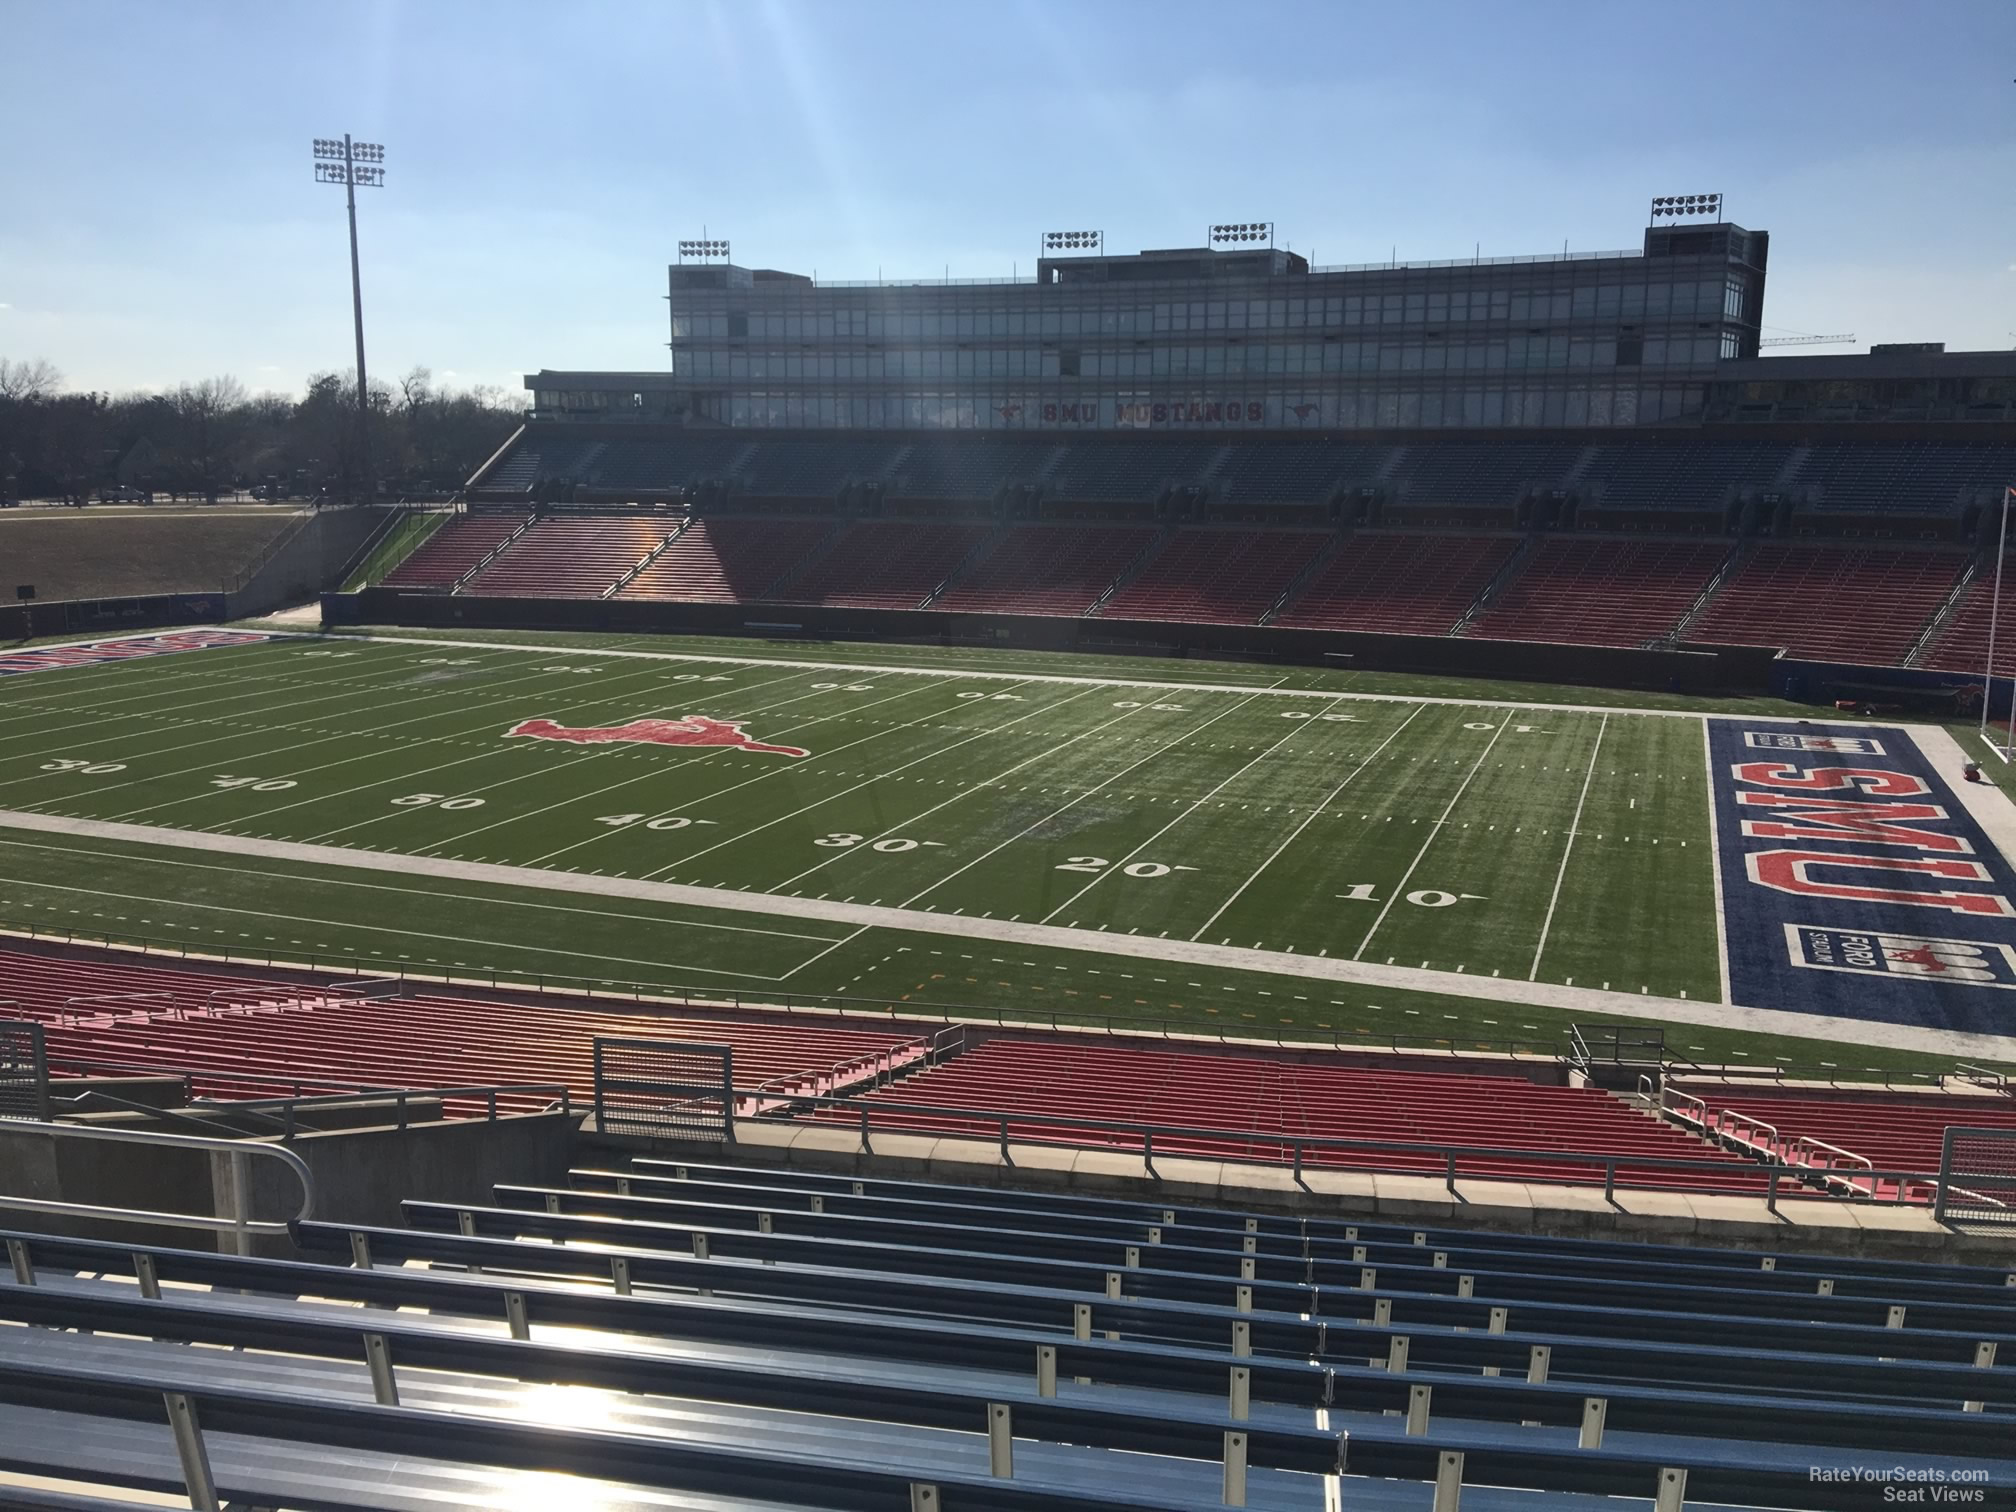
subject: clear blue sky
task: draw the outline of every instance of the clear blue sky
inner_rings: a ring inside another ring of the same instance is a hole
[[[1273,218],[1286,242],[1326,263],[1532,252],[1636,246],[1652,194],[1722,190],[1732,219],[1774,233],[1766,320],[1778,327],[1972,348],[2016,346],[2016,4],[2009,0],[1700,0],[1621,3],[1037,0],[916,4],[861,0],[701,0],[622,4],[385,0],[316,7],[288,0],[0,0],[11,126],[0,142],[0,356],[49,358],[76,387],[131,389],[232,372],[252,387],[294,391],[311,371],[351,364],[342,191],[312,181],[310,139],[346,130],[387,144],[388,187],[361,192],[370,367],[388,378],[419,362],[456,381],[511,384],[536,367],[662,368],[663,270],[680,236],[731,236],[737,261],[847,278],[1028,272],[1043,229],[1102,228],[1111,250],[1196,244],[1212,219]]]

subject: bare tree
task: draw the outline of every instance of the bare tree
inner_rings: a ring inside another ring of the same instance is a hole
[[[9,359],[0,356],[0,400],[32,403],[53,397],[61,387],[62,379],[60,372],[45,359]]]
[[[416,365],[399,380],[402,407],[410,415],[422,410],[433,398],[432,377],[431,370],[423,365]]]
[[[229,479],[231,451],[243,428],[247,399],[243,384],[229,375],[180,386],[171,398],[176,417],[176,448],[179,462],[190,484],[213,503],[223,483]]]

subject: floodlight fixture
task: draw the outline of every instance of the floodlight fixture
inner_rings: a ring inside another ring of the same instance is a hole
[[[358,443],[363,498],[367,503],[375,501],[376,481],[371,461],[368,394],[356,216],[355,187],[384,187],[384,145],[357,141],[346,134],[343,138],[311,139],[316,181],[345,186],[349,232],[357,379]]]
[[[1047,232],[1043,234],[1042,246],[1044,253],[1065,252],[1088,252],[1094,255],[1103,255],[1103,232],[1095,230]]]
[[[730,242],[725,239],[704,238],[698,239],[683,239],[678,242],[678,256],[683,263],[688,257],[703,261],[719,259],[726,260],[730,252]]]
[[[1274,222],[1221,223],[1210,225],[1208,233],[1209,245],[1214,247],[1228,245],[1261,242],[1271,246],[1274,239]]]
[[[1720,217],[1722,210],[1722,195],[1718,193],[1658,196],[1651,200],[1651,218],[1655,221],[1662,218]]]

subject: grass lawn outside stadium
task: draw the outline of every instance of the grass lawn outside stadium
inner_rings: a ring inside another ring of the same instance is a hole
[[[587,979],[653,994],[688,988],[761,1002],[824,994],[1026,1022],[1116,1023],[1203,1033],[1377,1045],[1418,1035],[1469,1047],[1511,1039],[1559,1045],[1571,1022],[1663,1022],[1672,1053],[1701,1060],[1926,1072],[1978,1057],[1901,1024],[1862,1036],[1726,1003],[1706,713],[1799,720],[1803,705],[1162,659],[711,639],[375,631],[296,637],[0,679],[0,927],[157,942],[191,951],[503,980]],[[523,722],[554,734],[693,715],[740,723],[747,738],[808,753],[508,734]],[[1859,991],[1858,978],[1811,973],[1827,990]]]

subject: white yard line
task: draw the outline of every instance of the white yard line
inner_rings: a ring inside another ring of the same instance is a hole
[[[1511,721],[1506,719],[1498,721],[1491,736],[1440,816],[1431,826],[1428,836],[1399,880],[1391,889],[1386,902],[1352,958],[1354,962],[1358,961],[1406,889],[1406,885],[1433,844],[1439,833],[1498,740]],[[1535,707],[1530,705],[1515,705],[1513,709]]]
[[[974,670],[960,675],[987,680],[1138,688],[1169,692],[1211,692],[1308,699],[1343,699],[1366,702],[1409,703],[1598,714],[1628,714],[1686,719],[1714,718],[1778,724],[1809,724],[1817,726],[1861,726],[1868,721],[1741,713],[1703,715],[1700,711],[1633,709],[1605,706],[1401,693],[1369,693],[1322,689],[1282,688],[1277,685],[1221,684],[1078,675]],[[493,642],[360,634],[326,637],[333,642],[369,642],[508,651],[545,655],[610,656],[735,666],[774,665],[857,675],[941,675],[943,667],[738,657],[712,654],[533,646]]]
[[[450,796],[472,797],[521,782],[551,776],[560,771],[573,771],[592,762],[603,761],[627,752],[621,743],[567,755],[555,766],[537,768],[512,774]],[[438,773],[470,762],[490,760],[523,747],[506,744],[500,731],[495,748],[413,773],[364,783],[323,796],[332,800],[397,782],[429,780]],[[826,696],[823,691],[803,690],[766,704],[749,707],[730,716],[737,721],[745,721],[806,700]],[[317,833],[312,837],[317,841],[344,834],[408,814],[424,812],[429,805],[420,805],[397,813],[381,814]],[[676,768],[702,761],[728,747],[704,748],[671,764]],[[598,699],[589,703],[568,706],[560,711],[560,718],[572,717],[567,709],[588,710],[609,703],[609,699]],[[749,692],[757,688],[791,681],[796,674],[751,684],[737,693]],[[576,797],[593,798],[599,790],[587,793],[576,793]],[[433,849],[431,844],[421,849]]]
[[[1114,862],[1045,915],[1042,921],[1046,924],[1074,905],[1101,882],[1133,861],[1165,834],[1183,822],[1225,787],[1263,761],[1295,736],[1308,728],[1311,722],[1294,725],[1280,737],[1218,782],[1169,821]]]
[[[0,743],[32,739],[46,751],[52,738],[76,731],[102,732],[77,744],[78,748],[135,743],[135,732],[114,721],[160,719],[174,726],[205,726],[206,717],[187,717],[220,704],[232,704],[256,698],[260,690],[233,689],[216,697],[181,703],[159,711],[86,708],[75,711],[89,716],[74,724],[48,725],[12,734],[0,732]],[[370,681],[384,672],[382,666],[368,677],[328,679],[324,685],[334,690],[276,703],[252,703],[247,711],[263,717],[308,705],[344,700],[373,692]],[[181,746],[147,746],[148,755],[187,749],[224,738],[213,734]],[[206,718],[229,720],[234,716],[211,714]],[[343,713],[345,706],[340,701],[337,708],[324,713]],[[308,684],[308,674],[289,680]],[[142,695],[153,703],[160,694]],[[3,786],[23,779],[9,779]]]
[[[1354,779],[1363,772],[1427,705],[1423,703],[1417,705],[1393,731],[1339,783],[1190,937],[1194,941],[1202,936],[1222,915],[1279,857]]]
[[[628,785],[662,776],[666,769],[656,766],[637,775],[584,794],[575,794],[527,812],[501,819],[456,837],[455,843],[465,844],[474,836],[574,804],[598,800]],[[795,760],[773,764],[753,776],[697,796],[667,809],[653,811],[652,818],[671,817],[686,809],[715,801],[760,782],[786,776],[801,763]],[[841,711],[782,726],[770,735],[785,737],[836,719],[843,719],[959,680],[950,675],[940,683],[913,688],[862,704],[849,704]],[[804,758],[807,762],[830,756],[942,716],[943,710],[934,711],[886,730],[877,731]],[[542,865],[554,858],[619,833],[623,827],[605,829],[537,857],[527,864]],[[444,840],[421,848],[423,853],[452,842]],[[683,768],[689,762],[674,762],[673,769]]]
[[[976,781],[950,797],[918,813],[907,816],[864,840],[861,844],[837,850],[824,859],[765,890],[772,894],[803,880],[818,871],[864,849],[870,850],[876,841],[895,837],[898,832],[994,785],[1035,762],[1049,760],[1066,747],[1145,712],[1138,707],[1107,719],[984,779]]]
[[[644,873],[645,879],[654,879],[677,867],[682,867],[699,858],[857,792],[979,740],[999,733],[1025,721],[1057,710],[1095,690],[1086,690],[1038,707],[1001,725],[982,730],[895,767],[770,819],[683,857],[679,861]]]
[[[1720,802],[1718,791],[1718,777],[1713,760],[1710,724],[1704,716],[1702,723],[1703,749],[1709,807],[1709,847],[1713,883],[1714,919],[1721,1002],[1734,1003],[1725,911],[1724,882],[1721,859]]]
[[[386,925],[362,926],[347,922],[193,901],[182,905],[205,913],[254,920],[267,927],[289,926],[344,930],[424,941],[435,948],[468,947],[485,950],[532,951],[549,956],[557,953],[549,946],[502,940],[477,939]],[[623,957],[595,951],[591,958],[597,962],[675,970],[708,976],[769,983],[782,981],[789,973],[774,975],[686,963]],[[160,906],[159,898],[39,881],[37,888],[133,906]],[[827,944],[828,937],[764,930],[737,930],[730,926],[666,919],[667,926],[756,934]],[[600,910],[589,908],[568,909],[538,905],[543,911],[587,914],[601,919],[610,916]],[[244,875],[239,867],[201,867]],[[829,953],[832,945],[808,958],[814,961]],[[367,958],[353,954],[349,959],[361,965]],[[859,934],[858,930],[834,944],[845,943]],[[168,864],[187,867],[195,863],[176,862]]]
[[[148,750],[149,756],[237,744],[239,751],[224,750],[218,758],[164,772],[152,772],[90,789],[93,799],[110,792],[209,771],[226,762],[241,766],[247,761],[265,762],[294,751],[348,741],[358,747],[355,753],[340,760],[294,771],[260,773],[264,776],[293,778],[356,761],[383,756],[383,749],[367,746],[366,737],[442,718],[439,688],[429,688],[407,696],[380,701],[353,711],[358,714],[374,716],[415,703],[433,703],[437,706],[423,714],[386,724],[367,725],[340,735],[314,731],[307,739],[257,752],[245,752],[249,737],[238,733],[212,734],[198,741]],[[123,820],[215,794],[212,789],[178,798],[163,799],[117,815]],[[526,696],[521,692],[459,705],[454,712],[472,711]],[[258,736],[301,733],[301,728],[284,722],[260,729]],[[543,674],[537,671],[490,685],[492,689],[539,681]],[[454,735],[442,735],[414,742],[416,746],[458,737],[464,732],[457,730]],[[347,715],[350,710],[332,710],[328,714]],[[269,812],[299,806],[291,802]]]
[[[1793,724],[1840,727],[1866,727],[1869,721],[1779,714],[1716,713],[1435,695],[1287,688],[1274,684],[1178,682],[1132,678],[981,670],[960,670],[959,676],[996,681],[1105,686],[1176,692],[1209,692],[1386,703],[1406,703],[1691,719],[1717,719],[1778,725]],[[948,668],[923,662],[912,665],[828,661],[515,643],[433,637],[356,634],[331,635],[274,629],[257,632],[279,640],[320,640],[335,644],[359,643],[505,652],[549,656],[608,657],[743,667],[778,666],[851,675],[942,676]],[[149,631],[127,637],[107,636],[78,644],[141,638],[165,632]]]
[[[811,966],[866,933],[871,926],[862,925],[823,950],[819,951],[780,973],[775,979],[780,982],[787,980],[801,970]]]
[[[1244,706],[1254,695],[1250,693],[1246,697],[1180,735],[1168,740],[1072,799],[993,846],[964,865],[936,880],[918,892],[905,899],[901,906],[907,908],[938,889],[1105,789],[1140,766],[1194,737],[1212,724]]]
[[[366,870],[588,896],[624,898],[692,907],[1033,946],[1449,996],[1500,1004],[1527,1004],[1587,1015],[1606,1015],[1931,1053],[2008,1058],[2016,1048],[2011,1038],[1579,988],[1181,941],[805,898],[778,898],[676,884],[353,850],[0,810],[0,828],[235,856],[252,856],[336,868],[338,872]]]
[[[1600,723],[1589,766],[1569,830],[1568,836],[1539,936],[1528,980],[1537,980],[1539,966],[1549,934],[1584,809],[1588,792],[1591,785],[1608,719],[1607,714]]]

